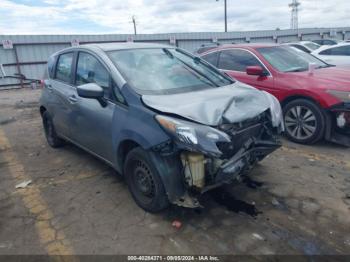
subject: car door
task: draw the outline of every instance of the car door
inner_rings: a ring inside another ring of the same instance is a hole
[[[71,112],[70,119],[70,123],[72,131],[72,140],[80,146],[110,163],[113,161],[112,130],[112,122],[115,106],[112,90],[112,80],[109,72],[101,60],[97,56],[92,53],[84,51],[80,51],[77,56],[75,75],[75,92],[74,96],[76,100],[74,104],[74,108]],[[76,87],[88,83],[95,83],[104,89],[106,105],[102,106],[98,100],[94,99],[78,97]]]
[[[58,55],[57,61],[54,74],[52,79],[50,79],[50,83],[46,87],[49,91],[53,99],[49,100],[53,102],[50,105],[53,122],[57,133],[61,136],[68,138],[70,137],[70,133],[69,117],[71,109],[71,103],[70,98],[74,92],[74,88],[72,83],[74,52],[68,52]]]
[[[274,89],[274,82],[272,74],[268,70],[259,60],[256,56],[249,51],[242,49],[228,49],[220,51],[218,59],[218,68],[224,71],[229,75],[233,77],[242,82],[263,90],[273,93]],[[246,68],[249,66],[261,66],[266,72],[266,76],[256,76],[246,74]]]
[[[345,46],[340,46],[334,47],[324,50],[319,53],[320,58],[322,59],[326,62],[330,64],[339,65],[350,65],[350,45],[343,45]]]

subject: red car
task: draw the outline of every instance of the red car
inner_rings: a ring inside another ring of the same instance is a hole
[[[267,44],[235,44],[233,45],[223,45],[205,52],[201,55],[203,59],[222,70],[235,79],[270,93],[277,97],[282,106],[284,115],[285,131],[288,138],[297,143],[311,144],[323,139],[350,146],[350,69],[336,67],[328,64],[316,58],[293,47]]]

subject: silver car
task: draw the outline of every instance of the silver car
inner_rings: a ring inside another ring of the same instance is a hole
[[[48,62],[47,73],[40,103],[40,112],[42,116],[45,133],[48,143],[55,148],[62,146],[66,142],[71,142],[104,161],[125,177],[132,195],[139,206],[150,212],[156,212],[165,208],[171,203],[187,207],[199,207],[198,196],[209,190],[234,181],[246,173],[259,161],[279,147],[278,136],[283,129],[282,112],[278,101],[273,96],[230,78],[203,60],[175,47],[153,44],[123,43],[125,44],[112,44],[85,45],[65,49],[51,56]]]

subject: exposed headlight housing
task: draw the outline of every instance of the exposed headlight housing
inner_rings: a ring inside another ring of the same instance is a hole
[[[350,103],[350,92],[346,91],[332,90],[328,90],[326,91],[329,95],[330,94],[340,100],[345,103]]]
[[[172,136],[178,144],[180,144],[188,150],[193,151],[198,151],[215,155],[219,155],[221,154],[220,150],[216,147],[216,142],[230,142],[230,138],[227,134],[209,126],[199,124],[162,115],[157,115],[155,118],[164,130]]]

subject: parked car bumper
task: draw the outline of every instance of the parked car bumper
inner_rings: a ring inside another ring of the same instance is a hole
[[[325,136],[326,140],[349,147],[350,147],[350,103],[342,103],[331,107],[328,111],[327,117],[328,127]]]

